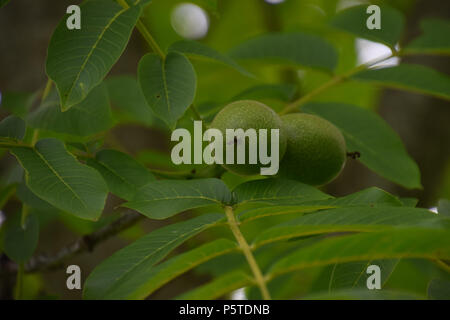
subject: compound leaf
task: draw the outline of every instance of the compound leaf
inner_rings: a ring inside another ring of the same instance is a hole
[[[104,299],[110,294],[114,293],[118,295],[124,296],[139,287],[142,282],[136,282],[136,278],[139,274],[139,271],[144,271],[151,268],[179,245],[195,235],[219,222],[224,216],[221,214],[206,214],[187,221],[176,223],[153,231],[126,247],[116,252],[110,257],[97,266],[86,280],[83,295],[84,299]]]
[[[412,258],[437,259],[450,259],[450,247],[447,245],[450,238],[450,230],[434,229],[405,228],[396,230],[394,229],[376,232],[329,238],[305,248],[300,249],[292,253],[278,261],[274,264],[270,272],[271,276],[274,276],[304,268],[328,265],[334,263],[342,263],[355,261],[379,259]]]

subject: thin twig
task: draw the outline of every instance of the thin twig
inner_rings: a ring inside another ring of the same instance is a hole
[[[319,87],[289,104],[285,108],[278,113],[282,115],[295,111],[302,105],[309,101],[321,93],[341,83],[357,73],[365,70],[377,64],[387,60],[395,56],[394,54],[390,54],[390,55],[380,58],[375,59],[364,64],[358,66],[350,70],[346,73],[342,75],[337,75]]]

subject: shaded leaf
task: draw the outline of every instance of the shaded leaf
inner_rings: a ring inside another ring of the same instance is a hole
[[[21,140],[24,138],[26,129],[26,125],[24,121],[20,118],[14,115],[11,115],[0,121],[0,137],[8,138],[16,140]]]
[[[239,215],[239,219],[241,223],[245,223],[251,221],[262,218],[281,215],[294,214],[303,215],[301,214],[313,212],[320,210],[334,208],[334,206],[322,205],[297,205],[295,206],[267,206],[249,209],[244,211]]]
[[[322,200],[306,201],[302,204],[291,206],[287,205],[277,206],[264,205],[263,207],[252,208],[241,212],[238,219],[243,223],[266,217],[289,214],[296,214],[300,215],[313,212],[320,210],[342,207],[361,206],[365,205],[373,207],[388,206],[401,206],[402,204],[396,197],[376,187],[372,187],[343,197],[337,198],[333,198]]]
[[[272,33],[258,36],[243,43],[232,49],[230,55],[236,59],[263,59],[270,60],[277,62],[292,64],[296,66],[300,66],[323,69],[331,71],[336,67],[338,58],[336,50],[327,42],[321,38],[317,36],[300,33]]]
[[[190,209],[213,205],[217,205],[221,206],[230,202],[231,198],[231,194],[227,187],[220,179],[209,179],[181,180],[164,180],[151,182],[138,190],[135,196],[131,201],[124,204],[124,206],[138,211],[148,217],[154,219],[164,219],[176,214]]]
[[[275,179],[269,179],[257,180],[246,182],[237,186],[233,191],[238,201],[239,205],[250,202],[257,202],[269,204],[294,204],[306,201],[317,200],[330,198],[332,197],[313,187],[293,180]]]
[[[338,290],[334,292],[330,293],[327,292],[317,293],[305,296],[303,299],[308,300],[423,300],[424,297],[417,295],[413,293],[406,292],[402,292],[390,290],[369,290],[365,289],[346,289]]]
[[[168,282],[179,275],[184,273],[192,269],[200,264],[219,256],[229,253],[237,249],[236,243],[227,239],[218,239],[200,246],[187,252],[183,253],[164,262],[153,268],[143,267],[136,268],[131,276],[127,280],[126,284],[114,290],[109,291],[104,299],[143,299]]]
[[[163,227],[152,232],[139,239],[130,245],[118,251],[95,268],[86,280],[84,287],[83,296],[86,299],[102,299],[112,292],[128,292],[135,289],[135,277],[137,270],[144,270],[149,269],[161,260],[175,248],[188,239],[219,222],[224,216],[221,214],[207,214],[182,222]],[[132,287],[128,284],[131,283]]]
[[[416,207],[417,205],[419,200],[415,198],[409,197],[401,197],[399,200],[402,202],[403,206],[412,207]]]
[[[116,76],[107,79],[105,82],[107,86],[110,99],[113,106],[126,114],[131,120],[149,125],[153,124],[154,117],[149,106],[148,105],[136,79],[131,76]]]
[[[10,2],[10,0],[0,0],[0,8],[4,6]]]
[[[343,232],[369,232],[381,230],[388,228],[412,226],[427,228],[442,228],[446,223],[428,210],[405,207],[349,207],[347,208],[339,208],[327,210],[313,214],[307,215],[282,223],[260,233],[254,241],[254,245],[260,246],[267,243],[293,238],[326,233]]]
[[[358,80],[367,81],[383,86],[406,90],[430,95],[449,100],[450,98],[450,77],[433,69],[420,65],[406,64],[402,64],[397,66],[379,69],[372,69],[361,72],[354,75],[353,78]]]
[[[297,86],[292,84],[265,84],[263,85],[258,85],[247,89],[235,96],[231,99],[232,101],[241,100],[259,100],[267,98],[276,99],[287,102],[293,99],[297,89]]]
[[[236,270],[215,278],[215,279],[208,283],[202,286],[196,288],[177,297],[176,299],[183,300],[210,300],[219,298],[233,291],[246,286],[250,285],[253,281],[251,277],[244,272],[240,270]]]
[[[311,204],[317,204],[333,206],[338,207],[360,206],[364,205],[372,207],[389,206],[402,206],[402,202],[398,198],[379,188],[375,187],[371,187],[366,189],[365,189],[343,197],[336,198],[316,201],[312,201]]]
[[[367,268],[371,265],[375,265],[380,267],[380,283],[383,290],[385,284],[394,270],[398,262],[397,258],[392,260],[379,260],[359,261],[333,265],[329,267],[331,274],[328,283],[328,290],[331,292],[342,289],[349,288],[355,289],[356,288],[367,289],[367,277],[368,279]],[[326,276],[324,273],[320,277]]]
[[[366,22],[371,15],[366,12],[369,5],[360,5],[351,7],[340,12],[335,16],[331,22],[332,26],[363,38],[377,42],[383,43],[393,48],[400,39],[404,28],[405,19],[402,13],[392,7],[386,6],[380,6],[381,14],[381,29],[376,29],[370,30],[367,26]]]
[[[53,90],[41,106],[29,115],[27,119],[30,126],[36,128],[43,129],[55,132],[81,136],[86,136],[107,130],[112,126],[112,119],[109,102],[108,93],[105,86],[101,84],[90,91],[86,98],[82,101],[72,106],[68,111],[62,112],[57,92]]]
[[[441,199],[439,202],[438,207],[438,213],[443,217],[450,218],[450,200],[445,199]]]
[[[107,187],[104,181],[98,172],[92,168],[78,162],[65,148],[62,142],[52,138],[39,140],[34,148],[26,147],[16,147],[12,149],[12,153],[14,154],[26,171],[26,181],[27,185],[34,194],[58,208],[84,219],[95,220],[101,215],[104,206],[107,193]]]
[[[0,102],[1,108],[6,110],[12,114],[17,116],[23,118],[27,115],[28,111],[31,106],[34,99],[40,92],[34,93],[34,94],[22,92],[10,92],[6,91],[0,93]]]
[[[431,280],[428,286],[427,293],[429,299],[438,300],[450,300],[450,282],[449,280],[441,279],[435,279]]]
[[[137,189],[145,185],[155,179],[152,173],[146,168],[127,154],[114,150],[102,150],[96,154],[95,159],[89,159],[87,164],[98,170],[105,180],[111,192],[116,195],[126,200],[130,200],[136,193]]]
[[[303,107],[303,111],[320,116],[331,122],[341,130],[345,138],[347,146],[347,150],[351,152],[358,151],[361,156],[359,160],[369,168],[385,178],[397,183],[408,188],[421,188],[419,167],[408,154],[402,142],[394,130],[387,125],[381,117],[372,112],[352,105],[328,103],[312,103]]]
[[[164,61],[157,55],[153,53],[147,54],[143,57],[139,63],[138,70],[138,79],[140,86],[148,104],[156,115],[160,118],[172,129],[174,129],[177,121],[181,118],[187,109],[193,102],[196,90],[196,75],[193,66],[185,56],[177,52],[170,52],[166,57]]]
[[[66,25],[67,14],[61,21],[53,34],[49,45],[46,66],[47,75],[56,83],[60,97],[61,107],[63,111],[82,101],[94,87],[100,83],[124,51],[142,8],[138,5],[124,8],[114,1],[106,0],[89,0],[80,5],[82,16],[82,26],[80,30],[69,30]]]
[[[39,224],[35,215],[28,214],[23,228],[21,224],[21,214],[16,214],[9,220],[7,220],[3,234],[3,248],[6,255],[17,263],[23,263],[30,259],[34,252],[37,246],[39,235]]]
[[[176,51],[184,54],[189,57],[200,59],[204,59],[211,60],[221,63],[233,68],[238,71],[244,75],[248,76],[252,76],[251,74],[238,64],[234,60],[228,56],[218,52],[212,48],[206,45],[199,42],[186,40],[182,40],[172,44],[169,48],[169,51]]]
[[[450,24],[447,20],[433,19],[426,19],[420,22],[421,28],[423,32],[422,35],[412,41],[408,44],[404,50],[405,54],[439,54],[446,55],[450,54],[450,37],[448,36],[450,32]]]
[[[309,267],[313,267],[331,264],[336,262],[340,263],[365,260],[378,259],[413,258],[436,259],[450,259],[450,248],[448,244],[450,237],[450,230],[404,228],[403,229],[344,236],[336,238],[329,238],[305,248],[296,251],[283,258],[275,263],[271,270],[271,276],[273,276]]]

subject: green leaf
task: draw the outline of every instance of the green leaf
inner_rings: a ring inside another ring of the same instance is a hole
[[[36,128],[43,129],[55,132],[81,136],[88,136],[109,129],[112,125],[112,119],[107,89],[102,83],[90,91],[85,99],[71,107],[68,111],[62,112],[60,108],[59,98],[56,90],[53,90],[48,97],[38,109],[30,114],[27,119],[30,126]]]
[[[394,270],[398,262],[397,258],[392,260],[380,260],[358,261],[331,265],[326,268],[324,272],[319,276],[320,278],[325,277],[328,279],[327,288],[330,293],[342,289],[354,289],[359,288],[367,290],[367,268],[371,265],[376,265],[380,267],[381,288],[384,289],[385,284]]]
[[[62,210],[73,214],[81,218],[92,220],[98,219],[102,212],[104,206],[107,193],[107,187],[104,181],[98,172],[92,168],[78,162],[65,148],[62,142],[52,138],[39,140],[34,148],[26,147],[16,147],[11,150],[26,171],[26,182],[31,191],[44,200],[56,207]]]
[[[174,278],[190,270],[199,265],[216,257],[232,252],[238,248],[236,243],[227,239],[219,239],[200,246],[192,250],[174,257],[164,262],[153,268],[149,268],[148,266],[136,268],[131,276],[127,280],[126,284],[114,290],[109,291],[104,298],[116,300],[123,299],[143,299]]]
[[[421,28],[423,32],[422,35],[415,39],[404,49],[404,53],[409,54],[435,54],[450,55],[450,40],[449,36],[450,30],[450,22],[445,20],[435,19],[426,19],[420,22]]]
[[[86,299],[103,299],[112,293],[129,292],[135,288],[135,277],[138,271],[149,269],[164,258],[168,254],[179,245],[195,235],[219,222],[224,216],[221,214],[206,214],[187,221],[177,223],[155,230],[136,241],[130,245],[118,251],[95,268],[86,280],[84,287],[83,297]],[[131,283],[133,287],[128,286]]]
[[[277,216],[281,215],[294,214],[301,215],[305,213],[309,213],[314,212],[320,210],[334,208],[334,206],[322,205],[304,205],[288,206],[268,206],[253,208],[248,210],[244,210],[239,216],[239,221],[243,224],[255,220],[267,217]]]
[[[379,188],[375,187],[371,187],[343,197],[331,199],[308,202],[308,204],[317,204],[333,206],[338,207],[361,206],[379,207],[382,206],[402,206],[402,202],[398,198]]]
[[[177,52],[169,52],[164,61],[157,55],[153,53],[147,54],[143,57],[139,63],[138,70],[138,79],[140,86],[148,104],[156,115],[160,118],[172,129],[174,129],[177,121],[182,117],[186,110],[193,102],[196,90],[196,76],[195,71],[192,65],[184,55]]]
[[[264,59],[276,62],[286,63],[291,65],[300,66],[323,69],[330,71],[336,67],[338,58],[336,50],[327,42],[320,37],[296,32],[297,33],[277,33],[261,35],[255,38],[250,39],[234,48],[230,53],[233,58],[238,59]]]
[[[11,1],[9,0],[0,0],[0,8],[6,5]]]
[[[32,214],[28,214],[23,228],[21,224],[21,214],[16,214],[9,220],[7,220],[3,234],[3,248],[6,255],[17,263],[24,263],[30,259],[34,252],[37,246],[39,235],[39,224],[37,218]]]
[[[102,150],[96,154],[95,159],[89,159],[87,164],[98,170],[105,180],[111,192],[116,195],[126,200],[129,200],[133,198],[138,188],[143,186],[155,179],[152,173],[146,168],[127,154],[114,150]]]
[[[89,92],[101,82],[124,51],[142,8],[138,4],[125,9],[114,1],[108,0],[89,0],[80,5],[81,13],[81,30],[69,30],[66,25],[67,15],[61,20],[54,33],[49,44],[46,68],[48,76],[56,83],[60,97],[61,107],[64,112],[74,105],[80,102],[87,96]]]
[[[59,210],[47,202],[43,200],[37,196],[29,189],[24,181],[18,185],[16,193],[17,198],[24,204],[28,205],[28,206],[41,212],[50,213],[57,213]]]
[[[405,64],[401,64],[401,65],[393,67],[378,69],[372,69],[361,72],[354,75],[353,78],[358,80],[367,81],[382,86],[390,87],[420,93],[427,94],[448,100],[450,100],[450,77],[433,69],[421,65]]]
[[[194,289],[175,298],[181,300],[210,300],[217,299],[231,292],[240,288],[245,287],[253,283],[252,279],[249,275],[244,272],[240,270],[236,270],[225,274],[216,278],[210,282],[204,285]]]
[[[401,197],[399,200],[402,202],[403,206],[412,207],[416,207],[419,200],[417,198],[409,197]]]
[[[131,76],[117,76],[106,79],[105,83],[107,86],[110,99],[113,106],[124,113],[133,121],[150,125],[154,122],[154,117],[149,106],[148,105],[136,79]]]
[[[33,94],[22,92],[10,92],[6,91],[0,93],[0,98],[1,108],[6,110],[12,114],[22,118],[26,116],[31,106],[33,101],[38,93]]]
[[[297,90],[297,86],[292,84],[265,84],[261,85],[258,85],[247,89],[235,96],[231,99],[232,101],[249,99],[250,100],[259,100],[267,98],[272,99],[276,99],[282,101],[287,102],[292,100]]]
[[[412,293],[399,291],[387,290],[369,290],[366,288],[362,289],[344,289],[335,291],[331,293],[325,292],[314,294],[308,295],[302,298],[305,300],[422,300],[425,298],[417,294]]]
[[[218,0],[192,0],[191,2],[198,5],[212,14],[216,15],[217,16],[219,15],[218,8]]]
[[[11,115],[0,121],[0,137],[3,137],[12,139],[17,140],[21,140],[24,138],[26,129],[26,125],[24,121],[20,118],[16,116],[12,115]]]
[[[237,198],[239,205],[250,202],[279,205],[281,204],[286,205],[301,203],[306,201],[326,199],[332,197],[315,188],[305,184],[296,181],[271,178],[273,179],[268,179],[249,181],[237,186],[233,191],[233,192]]]
[[[376,187],[372,187],[344,197],[321,200],[305,201],[304,204],[292,206],[267,206],[267,205],[242,211],[239,216],[240,223],[244,223],[258,219],[268,217],[280,215],[293,214],[301,215],[305,213],[311,213],[319,210],[336,208],[340,207],[363,206],[379,207],[382,206],[401,206],[402,204],[396,197]]]
[[[4,187],[0,189],[0,210],[2,209],[9,200],[16,192],[17,185],[14,182],[13,184],[9,184]],[[1,228],[1,223],[0,226]]]
[[[438,213],[443,217],[450,218],[450,200],[442,199],[439,201],[438,208]]]
[[[194,41],[185,40],[181,40],[172,44],[169,48],[169,52],[174,51],[182,53],[189,57],[193,58],[211,60],[221,63],[235,69],[239,72],[244,75],[254,77],[252,75],[228,56],[218,52],[212,48],[204,44]]]
[[[361,156],[359,160],[370,169],[382,176],[407,188],[421,188],[420,179],[420,172],[418,166],[408,154],[400,139],[393,129],[388,126],[381,117],[370,111],[355,106],[343,104],[321,103],[312,103],[303,107],[303,111],[320,116],[331,122],[341,130],[346,140],[347,150],[352,152],[356,151],[360,152]]]
[[[281,274],[305,268],[321,266],[336,263],[342,263],[356,261],[378,259],[413,258],[436,259],[450,259],[450,248],[448,244],[450,237],[450,230],[405,228],[396,230],[395,229],[378,232],[360,234],[329,238],[305,248],[296,251],[276,262],[272,268],[270,274],[271,277]]]
[[[438,300],[450,300],[450,282],[449,280],[441,279],[435,279],[431,280],[428,286],[427,293],[429,299]]]
[[[228,204],[231,200],[231,194],[227,187],[220,179],[209,179],[181,180],[164,180],[152,182],[144,186],[138,190],[135,196],[131,201],[124,204],[123,206],[133,209],[152,219],[164,219],[187,210],[207,206]]]
[[[339,208],[327,210],[313,214],[303,216],[275,226],[260,233],[254,241],[254,245],[259,246],[276,241],[280,241],[295,238],[326,233],[341,232],[371,232],[381,230],[388,228],[412,226],[427,228],[434,228],[438,229],[444,226],[445,222],[434,214],[427,210],[407,207],[349,207],[347,208]]]
[[[332,26],[362,38],[386,44],[393,49],[399,41],[403,31],[405,23],[405,19],[402,13],[392,7],[384,6],[380,6],[381,12],[381,29],[371,29],[367,28],[367,19],[372,15],[365,12],[367,11],[368,5],[363,5],[359,6],[356,6],[343,10],[336,15],[331,22]]]

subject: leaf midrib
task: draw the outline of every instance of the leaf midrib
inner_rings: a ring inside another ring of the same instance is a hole
[[[85,209],[87,209],[87,205],[86,204],[78,195],[72,188],[69,184],[66,183],[66,182],[59,174],[50,164],[39,151],[35,148],[33,149],[38,156],[48,167],[54,174],[63,184],[75,197],[77,199],[78,199]]]
[[[120,15],[128,10],[130,8],[123,8],[115,14],[104,28],[103,28],[96,41],[91,48],[79,70],[68,92],[68,97],[70,96],[83,71],[84,71],[87,64],[93,53],[97,47],[97,46],[102,39],[104,35],[106,32]]]

